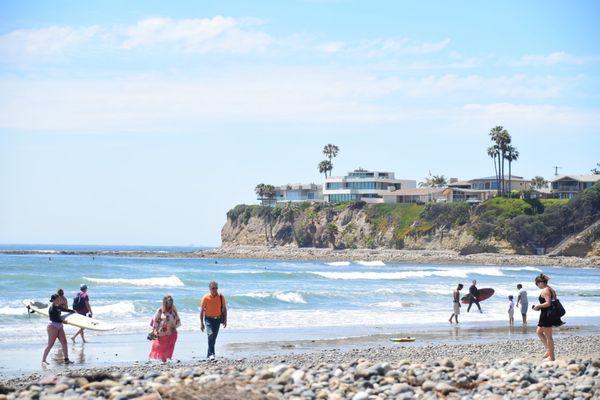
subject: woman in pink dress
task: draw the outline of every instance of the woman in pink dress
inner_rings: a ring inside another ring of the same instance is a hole
[[[177,337],[177,329],[181,324],[172,296],[166,295],[163,299],[161,307],[156,312],[154,316],[152,325],[155,338],[152,342],[151,350],[149,356],[150,358],[159,359],[165,362],[172,357]]]

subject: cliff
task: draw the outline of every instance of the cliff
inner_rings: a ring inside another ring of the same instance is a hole
[[[425,205],[407,204],[384,204],[368,205],[363,202],[339,204],[300,203],[274,207],[251,205],[238,205],[227,213],[227,221],[222,229],[221,236],[223,245],[261,245],[307,247],[340,249],[379,248],[421,250],[453,250],[464,254],[485,253],[525,254],[549,253],[553,255],[573,255],[578,256],[597,255],[600,248],[600,185],[596,185],[571,200],[531,200],[496,198],[475,206],[462,203],[434,203]]]

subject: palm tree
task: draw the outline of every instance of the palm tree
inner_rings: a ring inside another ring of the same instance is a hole
[[[595,168],[591,169],[592,174],[598,175],[599,173],[600,175],[600,163],[597,163]]]
[[[318,165],[318,169],[320,173],[324,173],[325,177],[326,179],[327,177],[327,172],[330,172],[333,168],[331,161],[327,160],[322,160]]]
[[[432,181],[433,187],[439,188],[444,187],[447,185],[447,180],[445,176],[443,175],[435,175],[432,177]]]
[[[541,176],[536,176],[531,180],[531,184],[534,189],[539,189],[546,188],[548,184],[548,181],[546,180]]]
[[[494,168],[495,172],[496,182],[499,188],[499,180],[500,182],[498,167],[496,163],[496,157],[498,157],[499,153],[497,148],[494,144],[493,146],[488,147],[487,152],[488,156],[490,156],[493,160]]]
[[[255,188],[255,193],[257,194],[258,198],[258,200],[263,201],[264,201],[265,197],[265,191],[266,185],[263,183],[259,183]]]
[[[275,199],[276,191],[274,186],[269,184],[268,184],[264,186],[264,195],[267,200],[271,202],[272,201]]]
[[[329,170],[330,172],[333,168],[332,159],[336,157],[338,155],[339,151],[339,147],[333,144],[328,144],[326,145],[325,145],[322,152],[328,159],[331,164],[331,168]]]
[[[519,157],[519,153],[517,149],[515,147],[511,145],[507,145],[506,148],[506,152],[505,157],[508,162],[509,168],[509,178],[508,183],[509,181],[509,190],[508,188],[509,194],[512,190],[512,185],[511,166],[512,162],[517,160]]]
[[[498,191],[499,189],[499,194],[504,194],[505,190],[505,186],[504,183],[505,179],[504,170],[504,164],[506,151],[506,147],[511,143],[511,137],[507,130],[500,126],[496,126],[490,130],[490,137],[494,143],[499,152],[498,161],[498,168],[500,181]]]

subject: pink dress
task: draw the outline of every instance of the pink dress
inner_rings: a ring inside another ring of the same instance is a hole
[[[165,362],[172,357],[177,337],[177,328],[181,325],[179,317],[175,309],[164,313],[160,307],[154,315],[153,324],[153,328],[158,331],[158,338],[152,341],[151,350],[149,356],[150,358],[159,359]]]

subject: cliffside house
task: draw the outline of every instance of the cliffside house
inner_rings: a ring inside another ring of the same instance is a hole
[[[368,203],[384,203],[383,195],[395,190],[407,188],[416,188],[416,180],[395,179],[395,175],[391,172],[373,171],[369,171],[361,169],[357,169],[341,177],[327,177],[323,189],[324,202],[334,203],[354,201],[364,201]]]
[[[600,175],[596,174],[592,174],[590,175],[564,175],[558,176],[550,181],[551,185],[551,190],[553,197],[560,198],[572,198],[578,193],[592,186],[596,183],[600,181]]]
[[[414,188],[402,189],[390,192],[383,195],[384,203],[411,203],[422,204],[434,202],[456,202],[479,203],[493,196],[493,191],[485,190],[467,189],[459,187],[446,187],[442,188]]]
[[[490,177],[487,177],[472,179],[468,181],[471,185],[470,189],[483,190],[497,191],[499,182],[494,175]],[[504,187],[509,191],[515,190],[522,191],[529,190],[531,187],[530,181],[523,178],[523,177],[515,175],[511,176],[511,180],[508,179],[508,175],[506,175],[504,181]]]
[[[259,198],[262,205],[273,205],[286,203],[305,202],[323,202],[323,194],[322,185],[318,185],[313,183],[305,184],[297,183],[295,184],[290,184],[278,186],[275,187],[275,196],[273,199]]]

